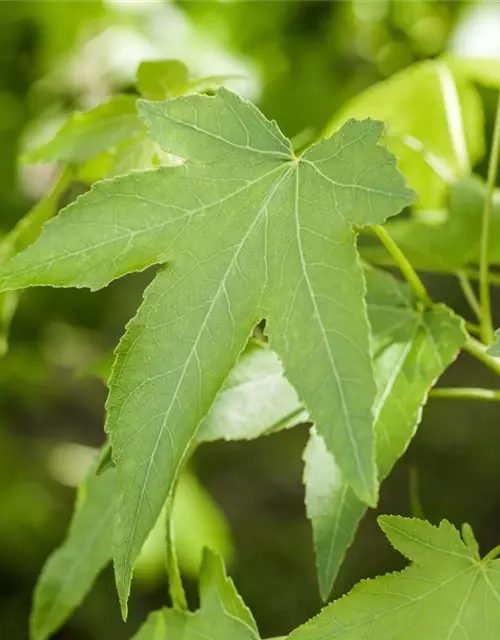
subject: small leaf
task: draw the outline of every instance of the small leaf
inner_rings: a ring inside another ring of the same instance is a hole
[[[455,68],[451,69],[444,60],[432,60],[412,65],[388,79],[375,85],[348,102],[334,118],[329,129],[330,133],[348,118],[364,118],[369,117],[382,120],[387,124],[386,143],[398,158],[399,165],[409,184],[419,195],[418,206],[425,209],[438,209],[443,207],[449,186],[454,181],[460,177],[469,174],[472,167],[484,154],[483,116],[480,98],[476,89],[462,72]]]
[[[163,60],[145,61],[140,64],[137,71],[137,88],[144,98],[151,100],[163,100],[177,96],[184,93],[189,81],[188,70],[185,64],[178,60],[173,59],[171,60]]]
[[[232,640],[258,640],[259,636],[255,622],[249,610],[244,604],[237,592],[231,579],[227,577],[220,557],[206,550],[203,561],[200,580],[200,609],[194,613],[175,611],[171,609],[165,609],[151,614],[147,621],[135,636],[133,640],[163,640],[166,636],[170,640]]]
[[[367,299],[369,316],[372,327],[375,373],[378,389],[377,398],[374,405],[377,461],[380,478],[386,477],[399,457],[403,454],[416,431],[429,390],[446,368],[456,357],[465,339],[461,320],[442,304],[424,311],[413,298],[408,288],[389,275],[379,271],[367,270]],[[357,527],[367,507],[358,500],[343,478],[334,457],[326,448],[322,439],[313,430],[304,455],[305,463],[304,480],[306,487],[306,501],[307,513],[312,522],[320,593],[324,601],[328,598],[345,552],[352,542]]]
[[[500,329],[495,330],[495,339],[494,343],[490,346],[487,352],[492,356],[496,357],[500,357]]]
[[[289,636],[289,640],[406,640],[420,640],[427,638],[435,640],[469,639],[496,640],[500,626],[500,560],[477,559],[474,552],[463,543],[457,530],[445,520],[437,528],[424,521],[393,516],[381,516],[379,524],[393,546],[413,562],[403,571],[359,583],[349,594],[329,605],[315,618],[296,630]]]
[[[383,128],[380,123],[350,121],[334,136],[315,145],[297,158],[276,124],[265,119],[255,107],[222,87],[213,97],[193,95],[164,102],[140,102],[140,112],[153,140],[166,151],[184,159],[184,164],[102,181],[48,225],[42,237],[0,272],[0,290],[37,285],[102,287],[119,276],[167,261],[146,291],[143,303],[120,343],[110,385],[106,430],[110,435],[121,495],[118,511],[114,559],[117,585],[125,612],[134,562],[159,513],[200,426],[258,321],[266,316],[270,344],[281,359],[288,376],[353,489],[362,500],[374,504],[378,489],[374,457],[372,404],[375,393],[364,294],[364,280],[357,253],[353,227],[380,223],[412,201],[414,193],[407,189],[390,153],[377,143]]]
[[[26,153],[24,158],[24,162],[74,162],[79,163],[94,157],[115,145],[144,131],[144,127],[137,115],[136,106],[136,97],[129,95],[117,95],[93,109],[84,113],[75,113],[53,138],[49,142]]]
[[[46,640],[59,628],[86,596],[98,574],[108,563],[112,554],[113,526],[117,503],[116,473],[111,468],[97,477],[93,468],[80,488],[75,513],[72,520],[66,540],[49,558],[43,569],[36,587],[31,622],[31,640]]]

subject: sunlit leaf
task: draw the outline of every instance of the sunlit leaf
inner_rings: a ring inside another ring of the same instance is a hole
[[[333,130],[348,118],[363,118],[370,117],[382,120],[386,123],[386,141],[389,147],[398,157],[399,165],[409,184],[419,195],[419,206],[426,209],[438,209],[443,207],[450,184],[459,178],[469,174],[472,167],[481,157],[484,151],[483,116],[481,102],[477,91],[464,74],[455,68],[451,70],[445,61],[427,61],[409,67],[385,81],[376,84],[347,103],[333,119],[329,131]]]

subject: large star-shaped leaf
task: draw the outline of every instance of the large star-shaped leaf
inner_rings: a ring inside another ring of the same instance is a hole
[[[360,583],[346,596],[329,605],[315,618],[291,634],[288,640],[420,640],[428,638],[434,640],[497,640],[500,627],[500,559],[492,560],[490,555],[481,560],[477,552],[477,545],[469,528],[464,528],[464,542],[455,528],[445,520],[437,528],[424,521],[394,516],[379,517],[379,523],[393,546],[412,561],[412,565],[403,571]]]
[[[139,110],[153,140],[168,152],[185,159],[183,165],[142,172],[103,181],[51,222],[39,240],[0,271],[0,290],[39,285],[100,288],[119,276],[167,261],[147,290],[145,300],[120,343],[110,385],[107,426],[118,474],[121,496],[116,528],[115,565],[117,584],[122,603],[127,601],[133,564],[165,501],[198,428],[257,322],[265,316],[271,344],[283,361],[287,373],[354,491],[364,501],[374,503],[377,494],[372,408],[375,391],[369,348],[369,334],[364,298],[364,281],[357,255],[353,225],[379,224],[402,209],[413,197],[396,168],[394,156],[377,143],[383,125],[372,121],[350,121],[336,134],[296,157],[287,138],[252,105],[223,88],[213,97],[194,95],[160,103],[140,101]]]

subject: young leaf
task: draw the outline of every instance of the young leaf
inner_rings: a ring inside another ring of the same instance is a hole
[[[370,117],[382,120],[387,124],[386,138],[388,146],[398,157],[400,167],[409,184],[419,195],[418,205],[425,209],[437,209],[443,206],[450,183],[462,176],[468,175],[472,167],[481,158],[484,150],[483,114],[479,94],[465,74],[455,67],[451,69],[445,60],[432,60],[413,65],[386,80],[375,85],[348,102],[334,118],[328,131],[333,130],[348,118],[363,118]]]
[[[0,272],[0,290],[37,285],[102,287],[113,279],[157,263],[169,262],[147,289],[143,303],[120,344],[110,385],[107,426],[118,472],[121,495],[116,531],[115,566],[118,590],[124,608],[128,596],[133,564],[161,509],[200,424],[235,363],[257,321],[267,316],[270,342],[282,360],[289,378],[301,397],[349,483],[361,499],[374,504],[377,490],[371,410],[375,391],[369,349],[369,336],[364,299],[364,282],[351,225],[378,224],[412,201],[414,193],[407,189],[390,153],[377,143],[383,127],[380,123],[350,121],[336,134],[295,157],[287,138],[253,106],[222,87],[214,97],[194,95],[161,103],[140,102],[140,112],[153,138],[164,150],[184,158],[185,163],[101,182],[48,225],[43,237]]]
[[[75,113],[53,138],[47,143],[28,152],[24,158],[24,162],[82,162],[94,157],[115,145],[144,131],[144,126],[137,116],[136,99],[133,95],[116,95],[108,101],[85,113]]]
[[[367,270],[367,295],[368,311],[373,333],[374,365],[378,391],[374,407],[375,416],[376,454],[379,475],[382,480],[386,477],[399,457],[403,454],[414,435],[430,388],[447,367],[456,357],[465,339],[461,320],[442,304],[424,311],[413,298],[407,286],[400,283],[393,277],[380,271]],[[322,599],[327,600],[346,550],[352,542],[357,527],[367,508],[355,495],[345,481],[335,459],[325,446],[323,439],[313,430],[304,455],[305,463],[304,481],[306,486],[306,504],[308,516],[312,522],[319,586]]]
[[[419,640],[426,638],[434,640],[458,640],[467,639],[496,640],[500,626],[500,560],[477,559],[474,550],[464,544],[457,530],[448,521],[442,521],[438,528],[425,521],[394,516],[381,516],[378,522],[393,546],[413,562],[403,571],[360,583],[347,595],[328,606],[315,618],[296,630],[289,636],[289,640]]]
[[[227,577],[220,557],[205,549],[200,579],[200,609],[194,613],[176,611],[171,609],[165,609],[151,614],[147,621],[136,635],[133,640],[162,640],[167,637],[171,640],[225,640],[259,640],[258,631],[253,617],[237,592],[231,579]]]
[[[93,468],[80,488],[75,511],[66,540],[49,558],[42,571],[36,587],[31,618],[31,640],[46,640],[62,625],[87,594],[100,571],[109,563],[112,551],[113,525],[117,502],[116,472],[110,468],[97,476]]]
[[[145,61],[140,64],[137,71],[137,87],[144,98],[151,100],[164,100],[184,93],[189,81],[188,70],[185,64],[178,60],[173,59],[171,60],[163,60]]]

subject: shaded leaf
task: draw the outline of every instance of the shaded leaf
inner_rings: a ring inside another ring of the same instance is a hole
[[[117,502],[116,474],[111,468],[97,477],[93,468],[79,490],[76,509],[65,541],[50,557],[44,567],[37,583],[31,619],[31,640],[44,640],[52,635],[65,621],[86,596],[98,574],[109,563],[112,551],[113,525]]]
[[[442,521],[438,528],[425,521],[394,516],[380,516],[379,524],[393,546],[413,563],[403,571],[358,583],[350,593],[327,607],[315,618],[290,634],[289,640],[397,640],[421,640],[426,637],[435,640],[456,640],[469,639],[496,640],[500,626],[500,560],[477,559],[474,550],[465,545],[458,532],[448,521]]]
[[[181,474],[176,489],[172,514],[177,559],[182,574],[193,579],[199,575],[204,547],[208,547],[222,556],[226,563],[232,559],[233,552],[231,534],[227,520],[218,505],[192,472],[188,469]],[[149,581],[160,581],[164,573],[165,542],[167,538],[165,517],[163,512],[146,541],[142,549],[134,570],[134,575]]]
[[[47,225],[44,236],[0,272],[0,290],[37,285],[102,287],[119,276],[167,261],[145,293],[145,299],[120,344],[110,384],[107,425],[121,490],[114,555],[117,586],[125,613],[133,564],[163,505],[199,427],[257,323],[266,316],[270,343],[282,360],[287,373],[350,484],[361,499],[374,504],[377,492],[371,408],[375,394],[364,295],[364,280],[358,258],[352,225],[378,224],[404,207],[413,197],[396,168],[393,156],[377,143],[383,127],[380,123],[350,121],[336,134],[295,157],[286,137],[253,106],[223,88],[213,97],[194,95],[165,102],[140,102],[140,111],[154,141],[167,151],[185,159],[185,164],[103,181]]]
[[[87,595],[98,575],[112,559],[114,524],[114,517],[118,501],[118,491],[115,469],[109,465],[109,447],[104,446],[98,460],[79,489],[75,510],[66,540],[49,558],[40,576],[36,587],[31,622],[31,636],[33,640],[45,640],[61,627]],[[230,560],[232,553],[232,544],[229,530],[223,514],[207,492],[192,473],[185,471],[180,477],[174,500],[173,520],[177,541],[177,551],[180,567],[185,574],[196,578],[199,572],[204,547],[208,546]],[[158,572],[163,576],[166,534],[164,518],[160,517],[142,548],[136,567],[137,576],[144,581],[154,580]]]
[[[380,479],[386,477],[399,457],[403,454],[415,433],[429,390],[446,368],[456,357],[465,339],[462,321],[442,304],[425,310],[413,298],[408,287],[383,272],[368,270],[367,275],[367,298],[369,317],[372,328],[375,375],[378,391],[374,406],[376,442],[376,456]],[[352,542],[358,525],[367,508],[355,495],[345,481],[335,459],[325,446],[324,440],[313,430],[304,455],[307,515],[312,521],[319,586],[322,599],[327,600],[346,550]]]
[[[162,640],[167,637],[171,640],[225,640],[258,640],[259,636],[254,619],[237,592],[231,579],[226,576],[221,558],[206,549],[204,556],[200,579],[200,609],[194,613],[165,609],[152,613],[138,633],[134,636],[134,640]]]

